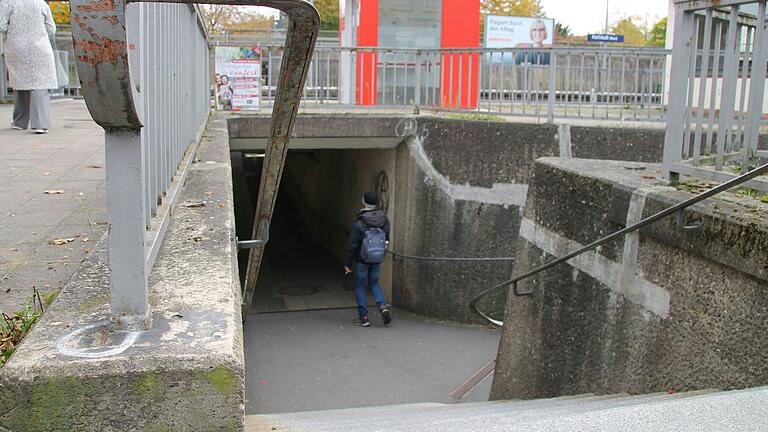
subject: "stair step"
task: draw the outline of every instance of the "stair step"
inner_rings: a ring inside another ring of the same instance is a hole
[[[584,430],[584,423],[581,429],[552,429],[569,423],[581,423],[573,419],[594,418],[612,422],[617,413],[630,413],[630,419],[646,412],[657,411],[661,412],[698,405],[712,405],[712,401],[740,397],[738,392],[716,392],[708,390],[675,394],[660,393],[641,395],[606,395],[598,396],[589,394],[546,399],[481,402],[464,404],[449,404],[429,403],[308,412],[246,416],[246,432],[267,432],[384,431],[466,431],[487,430],[522,431],[532,425],[547,424],[553,428],[532,430]],[[752,390],[763,403],[768,402],[768,388]]]

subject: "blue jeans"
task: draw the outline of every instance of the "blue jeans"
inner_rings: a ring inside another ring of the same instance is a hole
[[[365,290],[365,285],[367,281],[376,301],[377,305],[381,306],[386,304],[379,282],[379,277],[381,269],[381,264],[369,264],[356,262],[354,266],[355,286],[356,298],[360,317],[368,315],[367,300]]]

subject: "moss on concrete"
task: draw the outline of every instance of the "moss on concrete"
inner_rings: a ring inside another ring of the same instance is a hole
[[[0,421],[0,428],[29,432],[40,431],[67,431],[76,429],[76,424],[84,415],[87,409],[86,404],[91,394],[96,394],[93,390],[92,385],[76,377],[53,377],[45,381],[34,384],[31,388],[30,394],[17,393],[13,395],[3,394],[3,398],[10,396],[16,397],[17,409],[6,412]]]
[[[158,374],[154,373],[149,373],[144,375],[140,375],[134,378],[131,382],[131,392],[132,396],[142,402],[146,402],[163,398],[162,397],[164,392],[164,385],[162,377]]]
[[[234,394],[237,390],[237,378],[234,373],[224,366],[217,366],[216,368],[206,371],[198,371],[194,373],[194,377],[199,380],[204,380],[210,383],[213,388],[222,395],[229,395]]]

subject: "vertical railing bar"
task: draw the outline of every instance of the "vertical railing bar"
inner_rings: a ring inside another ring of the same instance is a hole
[[[593,86],[591,94],[592,110],[592,118],[596,118],[596,109],[597,95],[599,90],[598,87],[598,79],[599,71],[598,73],[599,61],[598,55],[599,54],[595,53],[594,58],[594,69],[593,82]]]
[[[611,102],[611,96],[610,85],[612,66],[612,56],[608,53],[603,53],[606,59],[607,69],[606,77],[603,81],[604,96],[605,110],[605,119],[609,118],[609,113]]]
[[[584,97],[583,93],[584,75],[584,69],[586,54],[582,52],[581,55],[580,67],[579,84],[579,88],[578,99],[579,101],[577,105],[577,113],[578,117],[581,117],[581,110],[583,102]]]
[[[568,51],[566,59],[566,65],[565,86],[566,90],[564,96],[564,115],[567,119],[568,115],[568,109],[571,101],[572,89],[572,60],[571,62],[572,55],[570,51]]]
[[[378,53],[375,49],[371,49],[370,52],[371,72],[370,91],[370,101],[372,106],[378,103],[376,96],[378,89],[378,82],[376,79],[376,75],[378,64]]]
[[[488,84],[488,112],[492,111],[491,105],[493,97],[493,67],[494,61],[493,54],[491,54],[489,63]]]
[[[517,89],[519,88],[518,83],[518,68],[516,60],[516,54],[513,50],[511,53],[512,63],[512,85],[510,99],[510,113],[513,114],[515,113],[515,106],[517,102]]]
[[[713,79],[710,92],[710,103],[708,117],[708,121],[707,140],[706,138],[704,153],[708,155],[712,154],[712,147],[714,140],[714,125],[717,109],[717,97],[718,79]],[[718,20],[716,23],[715,36],[716,43],[714,48],[713,61],[713,73],[719,73],[720,58],[721,52],[722,31],[724,23]]]
[[[449,50],[448,54],[450,57],[449,83],[449,107],[454,109],[453,90],[454,87],[453,82],[453,51]]]
[[[468,77],[467,82],[467,108],[472,109],[473,84],[472,78],[474,54],[470,51],[468,54],[468,69],[467,73]],[[479,103],[478,106],[479,108]]]
[[[695,15],[694,16],[694,44],[690,54],[689,72],[687,78],[687,96],[685,104],[686,111],[684,124],[683,149],[684,158],[687,159],[690,155],[691,123],[695,81],[695,74],[696,60],[699,52],[698,45],[701,18]]]
[[[768,57],[767,40],[768,33],[765,26],[766,8],[766,1],[761,1],[758,6],[758,24],[755,30],[752,67],[750,74],[749,104],[748,106],[749,114],[747,120],[747,134],[744,144],[750,153],[757,149],[757,144],[759,136],[759,129],[761,124],[763,100],[765,87],[766,69],[766,62]],[[748,168],[749,160],[745,159],[742,164],[742,172],[746,172]]]
[[[748,148],[743,144],[744,125],[746,109],[746,92],[749,62],[752,57],[751,53],[753,49],[753,37],[754,29],[746,26],[746,41],[742,57],[742,68],[741,77],[739,110],[737,132],[737,142],[741,144],[743,149]]]
[[[713,9],[707,9],[705,18],[704,41],[701,66],[699,80],[699,95],[697,107],[696,125],[695,134],[693,156],[693,164],[698,166],[701,153],[702,126],[707,85],[707,81],[711,43],[711,27],[713,19]],[[717,80],[717,71],[713,71],[712,81]]]
[[[547,95],[548,108],[547,121],[550,123],[554,123],[555,109],[555,102],[557,87],[557,52],[554,51],[550,53],[550,61],[548,73],[548,97]]]
[[[501,62],[500,81],[501,83],[500,88],[499,107],[498,112],[503,112],[503,104],[505,97],[505,62],[504,56],[505,52],[503,51],[499,54],[501,54]]]
[[[463,67],[463,53],[459,51],[458,72],[458,108],[460,111],[463,107],[462,89]]]
[[[720,100],[720,113],[718,125],[717,142],[717,152],[715,160],[715,169],[720,170],[723,168],[726,138],[732,131],[733,121],[733,112],[735,104],[735,92],[737,68],[735,61],[738,10],[738,6],[732,6],[728,29],[726,36],[726,49],[723,67],[723,89]],[[765,76],[765,63],[763,63],[763,79]],[[763,6],[763,13],[765,3],[761,3]]]
[[[623,113],[624,115],[624,110],[625,102],[624,104],[625,90],[626,68],[626,56],[623,52],[621,56],[622,62],[621,80],[620,87],[620,94],[619,119],[621,122],[624,118]]]
[[[632,99],[633,103],[633,119],[636,120],[638,119],[638,107],[642,102],[642,97],[640,91],[641,87],[639,82],[640,78],[639,72],[640,66],[640,54],[635,54],[635,63],[634,86],[634,94]]]

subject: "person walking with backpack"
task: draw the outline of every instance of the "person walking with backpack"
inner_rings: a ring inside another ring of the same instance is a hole
[[[344,268],[346,274],[354,273],[356,298],[358,309],[358,318],[355,322],[358,326],[367,327],[371,325],[368,316],[367,299],[365,291],[366,281],[373,294],[379,309],[383,324],[388,325],[392,319],[388,304],[381,290],[379,279],[382,264],[385,258],[389,239],[390,225],[388,218],[382,209],[377,208],[378,196],[373,192],[367,192],[363,198],[364,208],[360,211],[352,225],[348,242]]]

